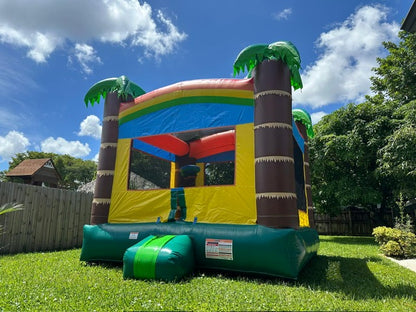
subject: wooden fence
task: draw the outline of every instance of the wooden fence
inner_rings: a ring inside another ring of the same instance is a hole
[[[24,205],[23,210],[0,215],[0,224],[4,225],[4,233],[0,237],[0,254],[13,254],[23,252],[29,252],[46,251],[68,249],[82,246],[83,225],[89,223],[91,206],[93,194],[66,190],[6,182],[0,182],[0,205],[11,202],[20,203]]]
[[[379,225],[372,216],[371,213],[363,209],[348,209],[343,211],[337,216],[330,216],[330,215],[314,213],[315,226],[319,234],[330,235],[342,235],[371,236],[373,228]],[[382,217],[382,223],[392,226],[393,221],[391,212]]]

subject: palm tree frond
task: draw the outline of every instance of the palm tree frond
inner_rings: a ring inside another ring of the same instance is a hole
[[[145,91],[137,85],[131,81],[130,82],[126,76],[121,76],[119,82],[118,95],[123,101],[127,100],[128,96],[132,96],[134,98],[143,94],[145,94]]]
[[[92,106],[96,103],[99,103],[101,96],[105,98],[108,92],[117,92],[119,98],[125,101],[129,95],[136,97],[145,93],[145,91],[135,84],[129,80],[126,76],[123,75],[117,78],[110,78],[102,80],[93,85],[88,91],[84,98],[84,101],[87,107],[90,102]]]
[[[234,76],[238,74],[247,70],[247,72],[251,72],[253,68],[257,65],[257,63],[263,61],[262,57],[264,54],[268,46],[262,44],[260,45],[252,45],[242,50],[237,57],[235,61],[233,66],[234,70]]]
[[[291,83],[295,90],[303,87],[302,81],[299,72],[301,62],[300,55],[297,49],[291,42],[287,41],[279,41],[269,45],[267,52],[278,60],[282,60],[288,66],[291,73]]]
[[[246,68],[248,72],[251,72],[254,67],[259,63],[265,60],[282,60],[289,68],[291,75],[291,83],[295,90],[303,87],[302,81],[299,72],[301,62],[299,53],[296,47],[291,42],[285,41],[280,41],[267,45],[252,45],[242,50],[234,63],[234,76],[241,71],[244,72]]]
[[[1,206],[0,207],[0,215],[11,212],[24,209],[23,208],[23,204],[11,203],[7,203]]]
[[[106,94],[110,92],[115,88],[116,84],[116,82],[118,78],[107,78],[96,83],[89,89],[84,98],[84,101],[87,107],[90,102],[92,107],[95,103],[99,104],[101,96],[105,99]]]
[[[305,125],[307,132],[307,134],[309,138],[313,138],[315,134],[314,134],[311,117],[310,117],[309,113],[302,109],[293,109],[292,111],[293,119],[300,122],[304,125]]]

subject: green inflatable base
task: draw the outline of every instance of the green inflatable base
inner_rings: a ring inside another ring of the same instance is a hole
[[[305,265],[317,252],[319,245],[319,237],[316,229],[302,228],[298,230],[290,229],[275,229],[257,225],[206,224],[200,223],[170,222],[168,223],[140,223],[85,225],[82,250],[80,260],[89,262],[98,261],[111,261],[122,262],[123,256],[127,249],[150,235],[160,236],[165,235],[188,235],[192,241],[196,268],[214,269],[261,274],[287,278],[296,279],[301,270]]]

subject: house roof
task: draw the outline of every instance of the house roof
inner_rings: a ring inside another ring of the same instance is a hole
[[[55,170],[56,170],[50,158],[45,158],[41,159],[26,159],[24,160],[18,165],[7,173],[6,176],[30,176],[34,175],[37,171],[46,165],[46,166]],[[48,166],[48,162],[50,162],[52,166],[53,167]]]
[[[402,29],[409,32],[414,33],[416,32],[416,1],[414,1],[403,23],[401,27],[401,29]]]

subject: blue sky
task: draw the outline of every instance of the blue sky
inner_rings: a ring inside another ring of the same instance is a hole
[[[396,41],[401,22],[414,0],[387,0],[369,1],[347,0],[280,0],[171,1],[159,0],[146,2],[131,0],[83,0],[61,1],[0,0],[0,170],[8,169],[8,160],[17,153],[31,150],[67,154],[85,159],[96,159],[99,148],[103,103],[86,108],[83,99],[89,87],[99,80],[124,74],[145,90],[149,91],[180,81],[203,78],[232,78],[232,65],[239,52],[248,45],[260,43],[266,44],[283,40],[291,41],[299,50],[302,60],[303,90],[294,92],[293,107],[302,107],[310,112],[315,123],[323,116],[348,103],[359,103],[369,93],[371,68],[377,66],[376,57],[383,57],[386,52],[381,45],[382,41]]]

